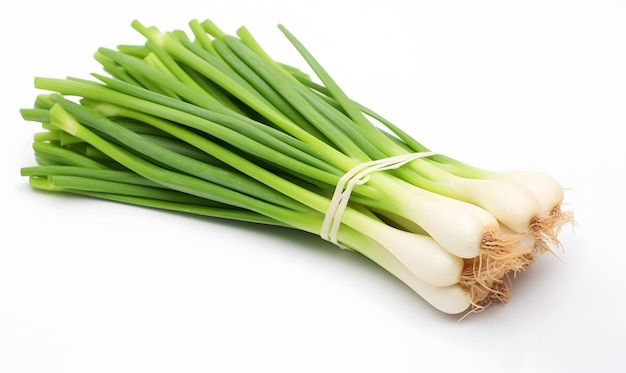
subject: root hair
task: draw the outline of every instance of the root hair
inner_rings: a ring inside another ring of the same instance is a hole
[[[560,206],[554,206],[545,217],[539,217],[533,218],[530,224],[530,231],[535,235],[535,249],[540,253],[550,253],[554,255],[555,254],[551,247],[562,247],[561,243],[558,238],[558,236],[565,225],[569,224],[575,227],[576,223],[574,219],[572,211],[563,211]]]
[[[508,276],[511,273],[515,274],[524,270],[534,262],[537,256],[536,251],[533,247],[525,248],[519,247],[520,235],[516,234],[501,236],[489,231],[483,238],[482,253],[477,257],[464,260],[464,266],[460,283],[467,291],[474,308],[483,308],[492,303],[503,303],[509,300],[510,294],[510,282]]]

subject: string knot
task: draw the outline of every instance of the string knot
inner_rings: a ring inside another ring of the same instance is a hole
[[[399,168],[416,159],[431,156],[438,153],[433,152],[417,152],[366,162],[355,166],[340,178],[337,184],[323,222],[320,233],[321,238],[334,244],[344,249],[348,249],[337,242],[337,237],[338,231],[341,224],[342,216],[348,205],[351,193],[355,186],[367,183],[370,179],[371,173]]]

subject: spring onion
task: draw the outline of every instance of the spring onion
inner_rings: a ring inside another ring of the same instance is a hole
[[[562,210],[563,188],[549,176],[535,172],[493,171],[481,169],[432,151],[380,115],[349,97],[299,40],[282,25],[278,27],[304,59],[315,78],[297,68],[275,61],[243,26],[232,36],[219,29],[212,21],[190,21],[191,34],[180,30],[164,32],[134,20],[132,27],[145,37],[144,45],[120,45],[115,49],[99,48],[94,55],[106,75],[94,73],[91,78],[35,78],[35,87],[49,92],[38,96],[33,107],[22,109],[23,119],[41,123],[43,131],[35,135],[33,147],[38,165],[21,169],[34,189],[77,194],[148,207],[260,224],[276,225],[308,232],[365,256],[396,276],[435,308],[453,314],[480,309],[493,302],[506,302],[510,293],[507,276],[529,267],[538,255],[560,244],[557,234],[564,225],[573,222],[572,212]]]

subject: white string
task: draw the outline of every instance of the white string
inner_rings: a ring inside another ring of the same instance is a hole
[[[348,205],[351,193],[355,186],[364,184],[370,180],[370,173],[398,168],[416,159],[438,154],[434,152],[419,152],[386,158],[363,163],[356,166],[349,171],[343,176],[339,180],[328,208],[321,229],[320,235],[322,239],[329,241],[346,250],[346,248],[338,243],[337,238],[338,231],[341,224],[342,216]]]

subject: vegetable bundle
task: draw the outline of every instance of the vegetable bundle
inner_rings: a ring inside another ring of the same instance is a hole
[[[93,80],[36,78],[35,87],[52,92],[37,97],[34,107],[20,111],[26,120],[41,122],[44,132],[36,134],[33,145],[38,166],[21,169],[35,189],[81,194],[126,203],[221,218],[288,227],[308,232],[366,256],[397,277],[438,310],[453,314],[479,309],[493,302],[505,302],[510,294],[507,276],[527,268],[541,254],[560,244],[557,235],[564,224],[573,222],[571,212],[562,210],[563,190],[555,180],[541,173],[490,171],[474,167],[432,151],[375,112],[349,98],[310,53],[286,28],[278,26],[316,75],[316,81],[301,70],[270,58],[244,26],[229,36],[209,20],[189,22],[190,33],[177,30],[166,33],[135,21],[131,25],[147,39],[143,45],[120,45],[115,49],[99,48],[94,56],[108,75],[93,74]]]

